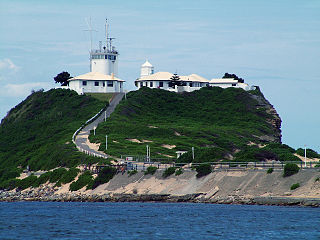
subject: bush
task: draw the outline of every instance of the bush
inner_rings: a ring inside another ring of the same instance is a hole
[[[300,184],[298,183],[293,184],[290,188],[292,190],[294,190],[300,187]]]
[[[319,158],[320,156],[317,152],[311,149],[307,148],[306,150],[306,154],[307,158]],[[298,148],[296,152],[299,155],[304,157],[305,155],[305,150],[301,148]]]
[[[286,165],[285,163],[283,177],[287,177],[295,174],[299,172],[299,168],[297,164],[291,163],[287,163]]]
[[[76,168],[71,168],[62,175],[60,181],[59,179],[59,183],[65,184],[70,182],[73,181],[78,174],[80,170]]]
[[[183,172],[182,168],[180,168],[176,170],[175,175],[175,176],[179,176],[179,175],[183,174]]]
[[[211,165],[209,164],[202,164],[196,167],[197,174],[196,177],[199,178],[207,175],[211,173],[212,171]]]
[[[64,168],[60,168],[53,170],[50,175],[49,181],[51,182],[49,183],[54,183],[60,180],[63,175],[67,173],[67,170]]]
[[[80,175],[77,181],[73,182],[70,186],[70,190],[72,191],[76,191],[84,187],[85,186],[92,185],[93,181],[93,177],[90,171],[86,171],[81,175]]]
[[[165,179],[166,178],[175,173],[176,169],[175,167],[171,167],[167,168],[163,173],[162,175]]]
[[[130,170],[132,171],[128,171],[128,173],[129,177],[137,173],[139,171],[135,170]]]
[[[37,180],[38,178],[36,176],[32,175],[29,176],[23,179],[19,182],[18,187],[22,190],[32,186]]]
[[[108,182],[113,178],[117,171],[116,168],[115,168],[108,166],[106,167],[104,167],[99,173],[96,179],[95,179],[91,188],[94,189],[98,186],[100,185]]]
[[[274,170],[273,168],[269,168],[267,171],[267,174],[271,174]]]
[[[149,166],[146,170],[144,174],[146,175],[149,174],[153,175],[156,171],[157,169],[157,167],[151,166]]]
[[[50,175],[53,173],[51,172],[47,172],[42,174],[38,177],[37,181],[33,184],[34,187],[38,187],[42,184],[46,183],[50,178]]]

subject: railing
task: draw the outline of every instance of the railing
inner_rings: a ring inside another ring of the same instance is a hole
[[[127,159],[131,157],[126,154],[126,164],[132,169],[141,170],[145,170],[149,166],[155,166],[159,169],[165,169],[169,167],[175,167],[179,168],[180,167],[186,170],[190,170],[193,169],[201,164],[211,164],[213,171],[226,170],[265,170],[271,168],[275,170],[282,170],[286,163],[293,163],[297,164],[300,168],[304,170],[309,169],[315,169],[320,168],[320,162],[307,162],[306,164],[303,162],[281,162],[277,161],[269,162],[216,162],[194,163],[182,163],[174,162],[175,159],[170,159],[171,161],[170,163],[167,159],[163,159],[167,162],[155,161],[152,157],[152,161],[134,161],[138,158],[134,158],[132,155],[132,160]],[[137,160],[142,160],[142,156]],[[143,157],[146,159],[146,156]]]

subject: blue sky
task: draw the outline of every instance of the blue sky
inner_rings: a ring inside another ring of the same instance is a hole
[[[119,77],[126,80],[126,89],[134,90],[134,80],[139,76],[140,66],[147,58],[154,66],[156,71],[169,71],[184,75],[196,73],[209,79],[222,77],[225,72],[235,73],[251,85],[259,85],[267,99],[274,105],[282,120],[283,142],[296,148],[306,146],[320,151],[319,107],[320,103],[319,69],[320,65],[320,0],[284,0],[280,1],[250,0],[242,0],[154,1],[150,0],[94,1],[60,1],[29,1],[2,0],[0,6],[0,118],[3,118],[8,111],[28,96],[33,89],[54,87],[53,77],[62,71],[69,71],[73,76],[89,72],[89,54],[90,42],[85,19],[91,17],[93,27],[99,32],[93,33],[93,45],[97,47],[99,41],[104,39],[104,18],[110,19],[110,33],[116,39],[114,43],[120,53],[119,66]]]

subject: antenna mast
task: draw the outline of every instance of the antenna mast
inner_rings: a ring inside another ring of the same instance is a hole
[[[87,22],[88,29],[83,31],[89,31],[90,33],[90,45],[91,49],[90,47],[90,52],[92,52],[92,33],[93,31],[97,32],[96,30],[92,29],[91,18],[90,16],[89,21],[90,19],[89,23],[87,18],[85,18],[86,24]]]
[[[106,30],[106,41],[107,53],[109,50],[108,37],[108,24],[107,19],[106,17],[106,22],[105,26]]]

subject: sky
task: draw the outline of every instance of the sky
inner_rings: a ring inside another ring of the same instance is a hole
[[[119,78],[126,80],[125,89],[135,91],[134,80],[139,77],[141,64],[147,59],[154,65],[156,71],[176,72],[181,75],[195,73],[208,79],[222,77],[225,72],[234,73],[243,78],[250,85],[258,85],[266,97],[276,109],[282,120],[282,142],[296,148],[305,146],[320,151],[320,110],[320,73],[320,0],[185,0],[181,1],[167,0],[123,0],[119,1],[109,0],[68,0],[43,1],[25,0],[0,0],[0,118],[2,119],[10,109],[21,102],[34,90],[58,87],[52,78],[62,71],[68,71],[73,77],[89,72],[90,37],[86,20],[91,18],[93,30],[93,47],[98,48],[99,42],[104,40],[104,30],[105,18],[109,19],[111,37],[116,38],[113,42],[120,54],[119,61]]]

